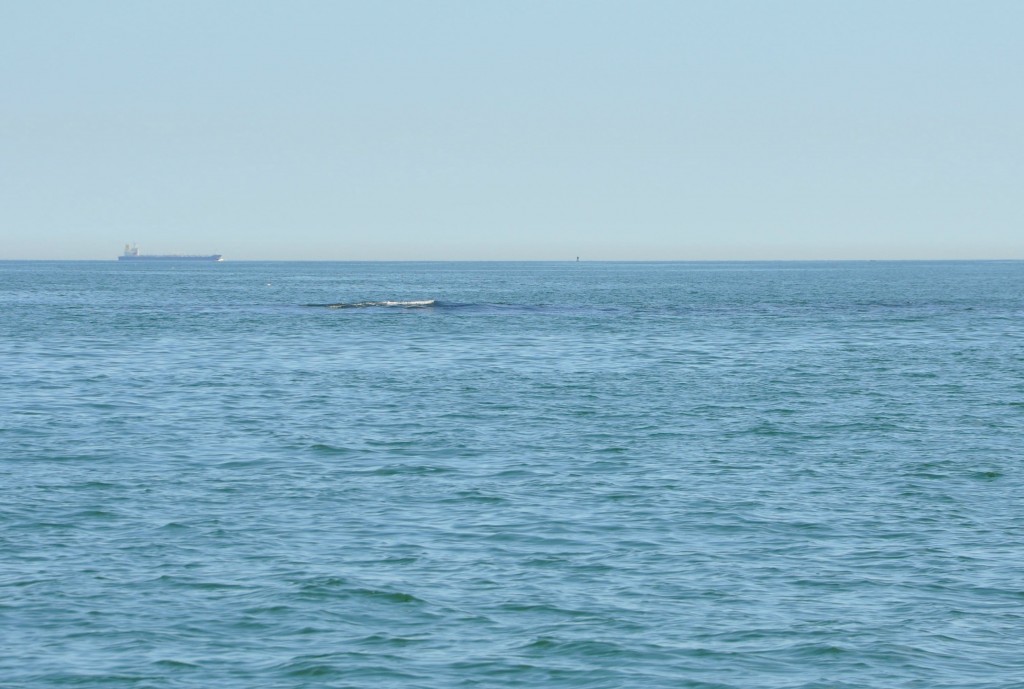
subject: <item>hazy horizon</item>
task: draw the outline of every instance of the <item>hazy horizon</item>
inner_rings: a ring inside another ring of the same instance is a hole
[[[1019,88],[1024,46],[1018,36],[1024,5],[1009,2],[967,3],[540,2],[434,3],[239,2],[137,3],[0,2],[0,155],[0,260],[112,260],[132,241],[146,253],[222,253],[226,260],[725,260],[1018,260],[1024,258],[1020,193],[1024,95]]]
[[[269,258],[235,257],[223,255],[222,262],[382,262],[414,263],[419,262],[439,263],[450,262],[518,262],[529,263],[533,262],[648,263],[723,263],[734,262],[745,263],[768,262],[776,263],[851,262],[955,262],[1024,261],[1022,257],[1011,256],[1007,257],[980,255],[969,255],[961,257],[937,256],[932,257],[911,255],[879,258],[867,256],[834,256],[830,255],[799,257],[781,256],[755,257],[712,256],[687,258],[603,257],[578,257],[574,256],[542,258],[532,257],[468,257],[454,258],[434,257],[412,258],[408,257],[320,258],[312,257],[290,258]],[[0,257],[0,262],[36,262],[40,261],[87,262],[117,261],[118,251],[104,256],[67,257],[52,256]],[[207,252],[170,250],[166,251],[147,251],[146,254],[207,254]]]

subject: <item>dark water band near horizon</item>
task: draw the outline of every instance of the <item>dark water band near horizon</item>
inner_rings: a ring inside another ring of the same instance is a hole
[[[578,263],[123,263],[109,262],[0,262],[0,685],[6,689],[219,689],[352,687],[442,689],[457,687],[989,689],[1024,687],[1024,262]]]

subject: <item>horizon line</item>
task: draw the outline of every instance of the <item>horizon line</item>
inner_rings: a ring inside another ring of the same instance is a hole
[[[783,263],[804,263],[911,262],[1017,262],[1024,261],[1024,257],[1006,258],[975,257],[971,258],[767,258],[761,259],[737,258],[651,259],[647,258],[629,259],[585,259],[579,257],[575,258],[537,259],[477,259],[473,258],[451,259],[388,259],[384,258],[364,259],[262,259],[255,258],[225,259],[218,261],[175,260],[171,259],[143,263],[213,263]],[[0,262],[54,262],[123,263],[115,258],[0,258]]]

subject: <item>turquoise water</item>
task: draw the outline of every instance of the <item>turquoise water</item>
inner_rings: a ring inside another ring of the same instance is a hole
[[[6,688],[590,687],[851,687],[1024,687],[1024,469],[1024,263],[273,263],[155,264],[7,262],[0,264],[0,682]]]

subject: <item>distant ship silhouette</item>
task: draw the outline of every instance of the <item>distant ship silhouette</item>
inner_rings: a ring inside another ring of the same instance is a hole
[[[149,261],[153,260],[162,261],[208,261],[219,262],[223,260],[222,255],[218,254],[208,255],[147,255],[141,254],[138,246],[134,244],[130,245],[126,244],[122,255],[118,257],[118,261]]]

